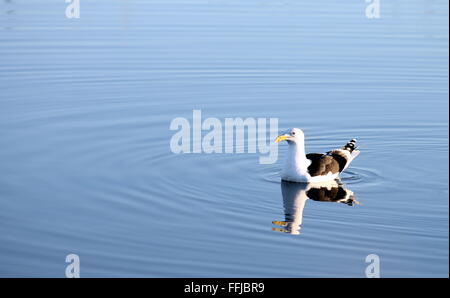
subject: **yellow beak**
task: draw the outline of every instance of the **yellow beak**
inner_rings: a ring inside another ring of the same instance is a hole
[[[287,139],[287,136],[285,135],[281,135],[279,136],[275,139],[276,144],[277,143],[278,143],[282,141]]]

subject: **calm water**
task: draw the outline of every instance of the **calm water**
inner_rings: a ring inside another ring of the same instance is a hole
[[[377,254],[381,262],[381,277],[448,277],[448,172],[448,1],[381,1],[381,19],[365,18],[365,0],[337,1],[244,0],[81,1],[81,19],[66,19],[64,0],[1,0],[0,13],[0,277],[64,277],[66,254],[75,253],[81,257],[81,277],[364,277],[366,255]],[[257,154],[173,154],[169,148],[171,120],[176,117],[192,118],[192,109],[201,109],[205,117],[278,117],[280,128],[301,127],[306,133],[307,152],[326,151],[356,136],[362,152],[342,177],[342,184],[332,195],[280,183],[279,175],[287,145],[279,145],[279,159],[275,164],[259,165]],[[342,192],[352,194],[351,199],[340,201]]]

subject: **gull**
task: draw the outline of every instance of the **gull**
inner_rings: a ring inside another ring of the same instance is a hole
[[[346,169],[353,160],[361,152],[356,147],[356,139],[352,139],[341,148],[332,150],[325,153],[313,153],[305,154],[304,135],[303,131],[298,128],[292,128],[278,136],[274,141],[278,143],[285,140],[288,144],[288,150],[286,162],[281,174],[282,180],[286,181],[307,183],[331,181],[337,179],[342,171]]]

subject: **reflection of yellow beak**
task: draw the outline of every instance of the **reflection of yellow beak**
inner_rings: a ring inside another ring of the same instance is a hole
[[[285,135],[281,135],[279,136],[275,139],[276,144],[277,143],[278,143],[282,141],[287,139],[287,136]]]
[[[272,221],[272,224],[280,226],[285,227],[287,226],[287,222],[285,221]]]

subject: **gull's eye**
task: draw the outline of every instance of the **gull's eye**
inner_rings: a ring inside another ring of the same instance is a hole
[[[293,135],[295,135],[295,132],[290,133]]]

